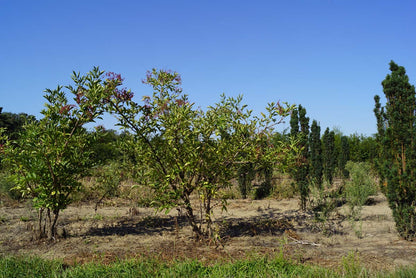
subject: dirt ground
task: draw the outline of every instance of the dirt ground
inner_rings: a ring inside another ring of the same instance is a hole
[[[214,216],[224,246],[210,246],[193,241],[190,227],[175,209],[168,214],[162,213],[156,214],[152,208],[133,208],[128,202],[120,200],[110,200],[95,213],[93,204],[72,205],[61,213],[58,232],[61,236],[54,244],[33,240],[33,229],[36,217],[36,212],[27,205],[8,205],[4,203],[0,206],[0,254],[30,254],[52,259],[62,258],[68,264],[81,263],[93,260],[109,262],[119,259],[141,256],[149,256],[167,260],[174,259],[194,258],[207,263],[232,260],[267,254],[273,256],[281,253],[297,262],[333,267],[339,266],[343,257],[354,252],[365,266],[374,269],[390,269],[398,266],[416,263],[416,243],[405,241],[399,238],[385,197],[380,194],[373,197],[370,205],[364,207],[362,212],[363,218],[362,224],[356,222],[354,228],[346,217],[347,207],[343,206],[324,224],[316,222],[312,214],[299,211],[297,199],[268,200],[229,200],[228,211],[217,210]],[[361,239],[356,235],[361,233]]]

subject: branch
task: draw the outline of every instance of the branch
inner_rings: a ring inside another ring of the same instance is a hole
[[[294,241],[290,243],[292,244],[296,244],[309,245],[318,247],[322,245],[320,244],[318,244],[313,242],[298,240],[290,236],[286,236],[290,239]]]
[[[123,118],[131,129],[133,129],[136,133],[138,135],[142,138],[149,147],[151,150],[151,151],[155,157],[157,162],[160,166],[164,174],[167,175],[167,173],[166,169],[163,164],[160,157],[158,156],[156,151],[154,147],[148,139],[142,134],[140,129],[135,126],[132,121],[128,118],[120,111],[119,106],[112,103],[111,104],[113,105],[117,112],[117,114]]]

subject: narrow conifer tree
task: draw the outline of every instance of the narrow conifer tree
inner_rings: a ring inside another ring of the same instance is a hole
[[[382,83],[383,89],[386,99],[386,103],[385,107],[381,107],[379,96],[375,96],[375,101],[376,105],[374,111],[377,119],[378,133],[377,137],[381,150],[380,152],[384,163],[380,164],[380,171],[387,182],[387,197],[392,210],[397,229],[401,237],[408,240],[413,240],[416,236],[416,146],[415,142],[416,138],[416,106],[415,87],[409,83],[409,79],[404,68],[391,61],[390,66],[391,74],[388,74]]]
[[[309,167],[309,148],[308,144],[309,124],[309,119],[306,115],[306,109],[300,105],[292,113],[290,122],[291,126],[291,136],[297,136],[299,141],[299,146],[302,150],[300,155],[296,164],[296,168],[292,172],[293,176],[295,180],[301,197],[300,204],[301,209],[305,211],[309,193],[308,181]]]
[[[299,121],[298,112],[298,108],[294,108],[296,109],[292,110],[290,118],[290,128],[291,126],[290,134],[292,137],[296,137],[298,135],[299,131]]]
[[[335,135],[334,131],[329,131],[329,128],[327,128],[324,133],[324,134],[322,138],[323,147],[322,145],[323,153],[323,168],[325,179],[328,183],[329,186],[331,186],[333,182],[333,175],[335,171],[336,158],[335,145]]]
[[[323,165],[322,164],[322,145],[320,135],[320,127],[315,119],[312,121],[311,131],[309,139],[310,153],[310,173],[311,179],[316,187],[320,189],[322,188]]]
[[[346,136],[342,136],[341,139],[341,145],[338,160],[338,168],[341,174],[344,178],[348,178],[349,174],[348,170],[345,167],[349,159],[349,146],[348,137]]]

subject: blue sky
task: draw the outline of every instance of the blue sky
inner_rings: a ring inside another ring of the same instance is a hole
[[[416,81],[416,1],[356,0],[230,1],[106,1],[41,1],[0,0],[0,104],[5,112],[23,112],[39,116],[44,103],[43,94],[44,89],[69,84],[72,70],[86,73],[95,65],[104,70],[121,73],[125,78],[125,84],[135,92],[137,99],[151,91],[141,83],[147,70],[153,68],[170,69],[181,73],[184,90],[197,105],[203,108],[218,101],[221,93],[231,96],[243,94],[245,103],[257,113],[263,111],[268,102],[280,100],[306,107],[308,116],[320,122],[322,129],[338,127],[345,135],[354,133],[370,135],[376,132],[376,123],[373,111],[375,94],[382,94],[381,82],[389,72],[388,63],[392,60],[405,67],[412,83]],[[104,124],[110,128],[115,121],[106,116]]]

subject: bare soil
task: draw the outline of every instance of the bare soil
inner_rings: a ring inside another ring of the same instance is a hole
[[[215,210],[219,236],[223,245],[207,244],[193,241],[191,230],[183,216],[175,209],[168,214],[155,212],[152,208],[132,207],[129,202],[119,199],[110,199],[95,212],[93,204],[83,204],[73,205],[63,211],[60,217],[58,232],[60,236],[54,243],[34,240],[33,229],[36,222],[36,212],[27,204],[9,204],[3,203],[0,207],[0,255],[13,255],[28,254],[50,259],[61,259],[69,265],[97,260],[105,263],[120,259],[142,256],[159,258],[165,260],[193,258],[208,263],[228,261],[256,256],[274,256],[282,253],[288,258],[301,263],[314,264],[330,267],[338,267],[344,257],[353,252],[357,254],[362,264],[372,269],[391,269],[397,266],[416,264],[416,243],[403,240],[398,237],[393,219],[385,197],[381,194],[372,197],[371,205],[364,206],[362,213],[362,222],[355,222],[354,228],[351,221],[346,217],[348,209],[344,204],[324,223],[315,221],[312,213],[298,211],[298,199],[273,200],[247,200],[237,199],[229,201],[227,211]]]

